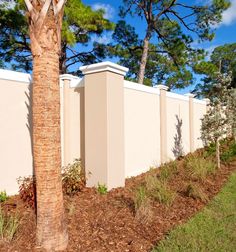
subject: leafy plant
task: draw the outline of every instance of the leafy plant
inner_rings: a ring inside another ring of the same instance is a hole
[[[236,157],[236,143],[231,143],[233,144],[230,144],[228,148],[223,152],[222,152],[221,156],[221,160],[225,162],[231,161],[232,159]]]
[[[176,196],[176,193],[171,190],[168,186],[166,181],[159,180],[156,176],[147,176],[146,181],[146,186],[148,194],[153,200],[158,202],[167,206],[170,206],[173,202]]]
[[[208,199],[207,195],[205,194],[199,185],[194,184],[190,182],[187,186],[185,192],[188,197],[192,197],[194,199],[199,199],[204,202],[206,202]]]
[[[185,163],[187,171],[192,178],[197,179],[203,180],[210,174],[211,174],[215,173],[216,169],[216,166],[214,162],[210,160],[199,156],[190,155],[186,158],[186,162]]]
[[[81,160],[77,159],[75,159],[75,161],[71,164],[70,164],[63,169],[62,180],[63,192],[66,194],[71,195],[81,190],[85,185],[85,173],[81,163]]]
[[[34,209],[36,206],[36,184],[35,177],[31,176],[27,177],[22,177],[18,178],[19,190],[19,195],[22,200],[30,207]]]
[[[20,223],[20,220],[18,216],[16,215],[14,215],[4,214],[2,211],[0,207],[0,239],[8,241],[12,241],[16,233]]]
[[[1,191],[0,194],[0,202],[3,202],[7,200],[8,198],[6,191]]]
[[[98,185],[97,190],[99,194],[103,195],[107,194],[108,190],[106,185],[104,184],[102,184],[98,183]]]

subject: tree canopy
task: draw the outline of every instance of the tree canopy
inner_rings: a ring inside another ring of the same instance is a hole
[[[120,9],[121,16],[124,17],[128,14],[136,18],[139,17],[144,21],[146,27],[145,36],[143,40],[143,44],[142,53],[138,75],[138,82],[143,83],[148,56],[150,50],[149,45],[150,39],[155,38],[155,45],[160,46],[164,49],[163,53],[167,54],[173,61],[176,66],[181,65],[182,58],[179,54],[182,52],[191,51],[191,43],[194,37],[200,40],[212,40],[214,36],[214,32],[212,27],[221,21],[222,13],[225,10],[230,6],[230,2],[226,0],[215,0],[205,3],[207,4],[197,3],[184,3],[177,0],[123,0],[123,5]]]
[[[224,44],[226,45],[216,47],[213,51],[210,57],[209,61],[202,61],[194,66],[195,73],[200,74],[204,76],[201,81],[203,82],[199,84],[195,88],[194,92],[198,94],[198,95],[202,95],[206,97],[209,97],[215,94],[215,85],[217,84],[218,78],[217,79],[218,73],[231,75],[231,82],[228,88],[236,88],[236,42],[231,44]]]
[[[77,72],[77,68],[71,67],[77,63],[90,64],[99,61],[105,57],[104,47],[98,43],[94,41],[92,48],[80,50],[82,46],[87,46],[93,35],[100,36],[105,31],[109,31],[114,29],[114,24],[104,18],[104,10],[93,11],[90,7],[85,5],[79,0],[68,0],[64,10],[65,14],[63,19],[62,30],[62,39],[60,61],[60,73]],[[0,57],[5,65],[10,65],[14,69],[19,69],[27,71],[32,70],[32,56],[30,50],[29,36],[26,16],[24,14],[25,6],[23,0],[12,0],[10,6],[6,4],[0,5]]]

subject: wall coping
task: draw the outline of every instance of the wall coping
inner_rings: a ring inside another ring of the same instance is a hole
[[[27,83],[27,84],[31,83],[31,79],[32,79],[30,74],[20,72],[12,71],[13,70],[0,69],[0,79],[12,81],[15,81],[23,83]]]
[[[94,73],[105,71],[108,71],[119,74],[123,76],[125,76],[128,71],[128,68],[124,67],[114,63],[108,61],[106,62],[97,63],[85,66],[83,66],[79,68],[82,72],[84,75]]]
[[[64,75],[60,75],[60,85],[62,88],[63,84],[63,80],[69,80],[70,82],[69,86],[71,87],[69,88],[84,87],[84,83],[83,78],[78,77],[70,74],[62,74]]]
[[[160,90],[156,88],[143,85],[144,84],[137,84],[137,83],[125,80],[124,81],[124,88],[132,89],[135,90],[148,93],[155,94],[159,95],[160,94]]]

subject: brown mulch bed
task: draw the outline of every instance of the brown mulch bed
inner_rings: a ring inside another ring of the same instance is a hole
[[[135,218],[133,198],[135,188],[143,182],[147,173],[158,173],[157,169],[126,180],[126,184],[125,188],[119,188],[111,191],[105,195],[98,194],[96,190],[87,188],[72,197],[65,196],[65,205],[68,224],[69,240],[68,251],[95,252],[106,251],[116,251],[125,252],[131,251],[135,252],[150,251],[156,243],[160,240],[176,225],[185,222],[206,204],[200,200],[188,197],[183,193],[183,189],[186,184],[186,178],[180,168],[177,175],[172,178],[169,186],[177,192],[177,196],[172,206],[170,208],[155,202],[152,207],[153,216],[151,222],[147,223],[141,223]],[[35,215],[33,210],[25,206],[18,196],[9,199],[3,206],[4,211],[9,211],[18,212],[21,217],[21,224],[15,239],[10,243],[0,241],[0,251],[34,251],[36,222]],[[217,194],[227,180],[232,171],[236,169],[236,161],[229,165],[223,165],[221,169],[214,175],[208,177],[205,181],[200,183],[209,200]],[[181,160],[179,164],[181,168]]]

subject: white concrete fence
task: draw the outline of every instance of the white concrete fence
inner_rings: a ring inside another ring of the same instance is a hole
[[[61,95],[61,122],[62,162],[65,166],[77,158],[81,158],[85,167],[88,180],[87,186],[95,186],[99,183],[106,184],[109,189],[125,185],[125,178],[137,175],[148,170],[150,166],[157,165],[175,158],[178,154],[191,152],[202,146],[200,135],[201,119],[206,111],[207,103],[201,100],[194,99],[192,95],[180,95],[167,91],[165,86],[160,85],[154,88],[123,80],[128,69],[110,62],[105,62],[81,67],[84,77],[83,79],[67,74],[60,77]],[[0,70],[0,191],[6,190],[8,194],[14,194],[18,192],[17,178],[32,175],[32,149],[31,134],[32,130],[31,117],[31,80],[30,75],[6,70]]]

